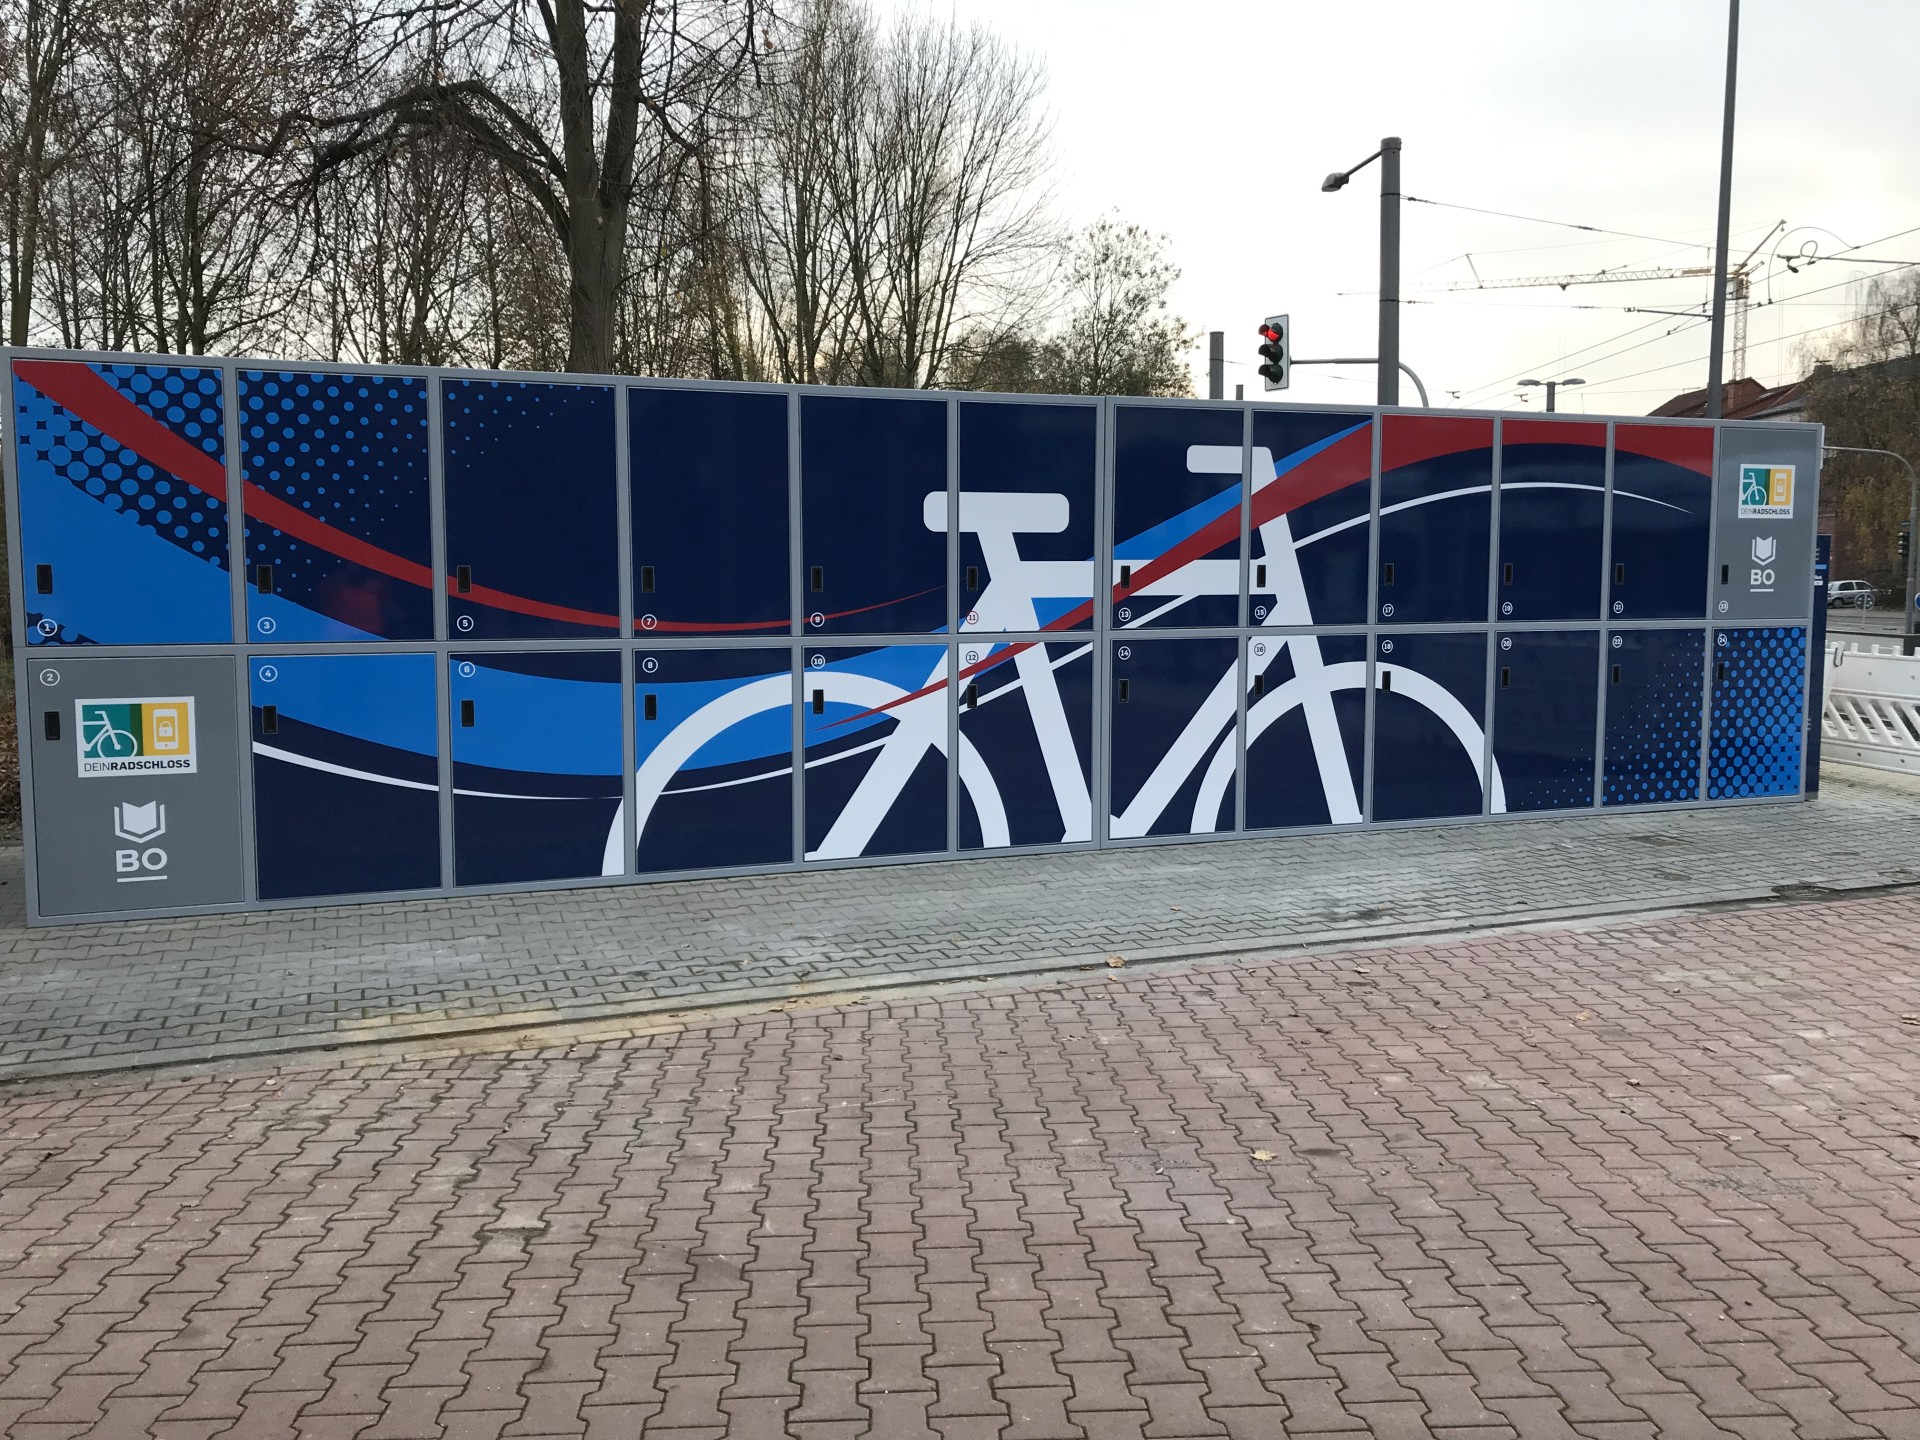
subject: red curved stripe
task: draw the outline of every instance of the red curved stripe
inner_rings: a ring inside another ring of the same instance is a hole
[[[224,465],[142,410],[84,362],[16,360],[15,374],[100,432],[188,485],[224,503],[227,499],[227,478]],[[251,483],[242,482],[243,506],[247,516],[360,566],[430,590],[435,582],[431,568],[369,543],[336,528]],[[477,585],[460,598],[497,609],[598,628],[618,628],[618,616],[552,604]],[[450,593],[458,593],[451,578],[444,581]]]

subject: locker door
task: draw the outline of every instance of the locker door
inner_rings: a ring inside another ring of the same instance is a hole
[[[1112,643],[1110,705],[1112,834],[1114,838],[1231,832],[1235,825],[1237,773],[1237,688],[1239,683],[1238,642],[1230,637],[1142,638]]]
[[[1617,425],[1615,431],[1609,595],[1609,615],[1629,619],[1699,619],[1706,616],[1714,436],[1711,425]]]
[[[605,385],[448,380],[442,382],[449,612],[454,639],[549,638],[614,638],[619,626],[615,392]]]
[[[221,372],[209,367],[85,363],[19,358],[12,360],[12,424],[22,548],[19,560],[28,643],[43,646],[226,643],[232,640],[224,405]]]
[[[1613,631],[1608,639],[1603,796],[1605,806],[1688,801],[1699,799],[1705,636],[1699,628]]]
[[[1383,418],[1381,467],[1378,615],[1384,623],[1485,623],[1488,614],[1493,426],[1490,420],[1422,415],[1394,415]]]
[[[1115,408],[1114,495],[1112,525],[1114,570],[1109,580],[1113,627],[1133,629],[1233,625],[1239,623],[1243,418],[1239,409],[1123,405]]]
[[[1708,786],[1708,799],[1724,799],[1797,794],[1801,792],[1808,635],[1803,626],[1723,628],[1715,633]]]
[[[450,681],[456,883],[462,885],[525,883],[623,873],[621,656],[611,652],[547,651],[543,652],[476,652],[452,656]]]
[[[1086,842],[1092,835],[1091,781],[1093,653],[1085,639],[1074,642],[997,644],[973,640],[959,645],[956,692],[960,741],[958,837],[961,850]]]
[[[1597,631],[1514,631],[1499,635],[1495,656],[1494,757],[1508,813],[1593,807],[1598,728],[1598,668],[1600,637]]]
[[[1597,619],[1602,601],[1606,447],[1606,425],[1571,421],[1503,421],[1499,496],[1500,538],[1496,601],[1499,620]]]
[[[349,655],[284,655],[250,661],[256,847],[260,899],[363,894],[433,888],[440,885],[437,706],[433,655],[372,653]]]
[[[1413,632],[1379,638],[1376,654],[1372,820],[1385,821],[1479,815],[1482,807],[1487,636],[1484,632],[1460,633]]]
[[[296,371],[245,370],[238,376],[249,635],[262,642],[432,640],[434,632],[426,381],[412,377]]]
[[[635,731],[637,864],[641,873],[793,863],[794,653],[783,646],[704,650],[641,650],[636,659]]]
[[[809,648],[801,681],[804,728],[804,781],[806,858],[813,860],[945,852],[947,845],[948,648],[944,645],[905,644],[870,648]]]
[[[807,634],[933,634],[947,628],[947,404],[944,400],[808,395],[801,399],[801,428],[805,629]]]
[[[964,401],[959,404],[959,574],[955,577],[962,631],[1081,630],[1092,625],[1095,554],[1095,505],[1098,410],[1094,405]]]
[[[1371,529],[1373,428],[1370,416],[1348,412],[1260,411],[1253,416],[1252,554],[1249,581],[1253,624],[1309,625],[1365,624],[1367,619]]]
[[[1356,824],[1362,819],[1365,754],[1367,641],[1364,635],[1308,635],[1288,637],[1258,637],[1247,642],[1248,678],[1246,761],[1246,822],[1249,829]]]
[[[630,387],[627,393],[632,510],[635,627],[640,634],[787,634],[791,617],[788,398],[780,393]]]

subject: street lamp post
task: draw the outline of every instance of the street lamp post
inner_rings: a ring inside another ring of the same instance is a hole
[[[1916,604],[1916,584],[1920,577],[1920,475],[1911,462],[1897,452],[1871,447],[1828,446],[1823,447],[1827,453],[1869,454],[1895,459],[1907,470],[1910,484],[1909,505],[1909,535],[1903,625],[1903,655],[1915,655],[1916,640],[1920,638],[1920,604]]]
[[[1558,389],[1583,385],[1587,383],[1581,378],[1571,378],[1552,380],[1544,380],[1528,378],[1517,382],[1520,387],[1539,387],[1544,386],[1546,394],[1545,409],[1547,413],[1554,413],[1556,408],[1556,394]]]
[[[1726,322],[1730,209],[1733,161],[1739,18],[1739,0],[1729,0],[1728,52],[1726,65],[1721,164],[1719,183],[1714,273],[1710,331],[1710,349],[1705,411],[1707,419],[1723,417],[1723,352]]]
[[[1377,151],[1346,171],[1330,174],[1321,186],[1323,193],[1342,189],[1353,175],[1377,158],[1381,161],[1380,284],[1377,357],[1378,375],[1378,403],[1386,407],[1399,404],[1399,312],[1401,180],[1400,176],[1401,138],[1385,137]]]

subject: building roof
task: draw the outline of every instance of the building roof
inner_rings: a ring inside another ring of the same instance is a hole
[[[1768,387],[1748,376],[1725,383],[1723,387],[1723,417],[1729,419],[1761,419],[1796,420],[1802,417],[1805,405],[1806,381],[1798,381],[1775,387]],[[1702,388],[1677,395],[1649,413],[1653,416],[1703,418],[1706,412],[1706,390]]]

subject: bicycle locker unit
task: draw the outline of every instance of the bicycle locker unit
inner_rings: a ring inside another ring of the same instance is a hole
[[[1806,425],[893,391],[7,351],[5,461],[30,919],[36,923],[630,882],[937,858],[1800,798],[1803,793],[1820,428]]]

